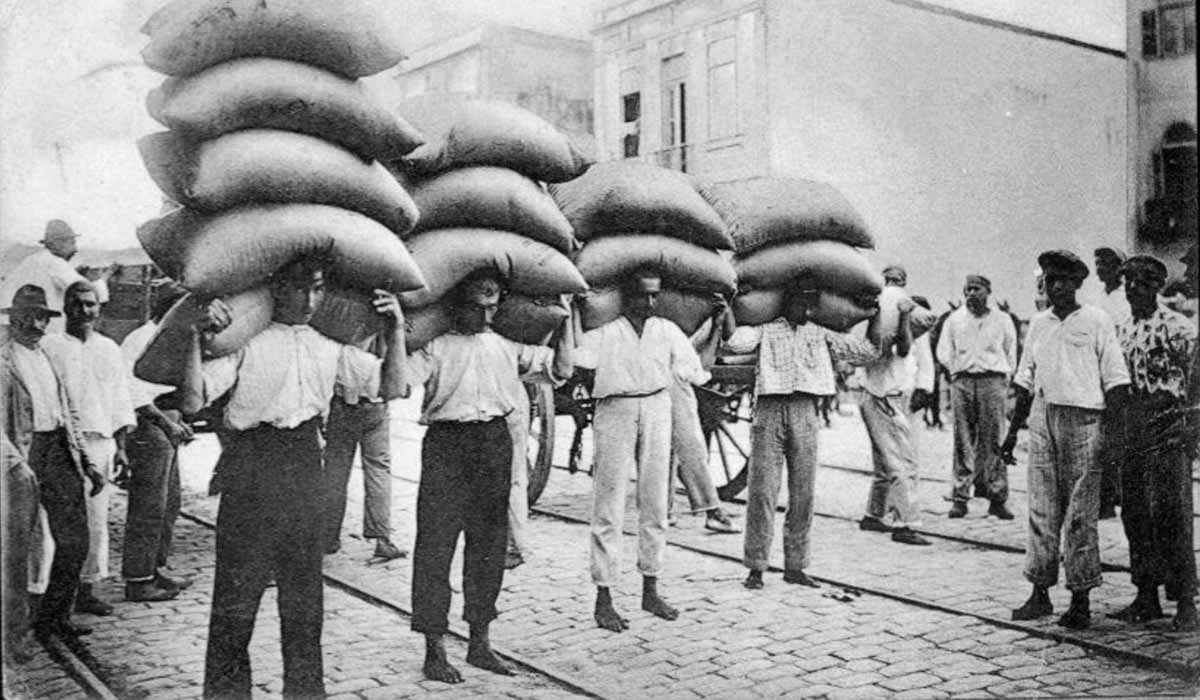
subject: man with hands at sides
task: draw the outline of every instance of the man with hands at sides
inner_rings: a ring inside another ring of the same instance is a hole
[[[232,320],[228,307],[217,300],[195,311],[190,354],[180,392],[182,410],[188,415],[228,393],[225,421],[228,430],[221,457],[223,482],[216,538],[216,570],[205,667],[204,697],[249,697],[252,679],[248,649],[261,596],[272,578],[277,582],[283,658],[283,696],[288,697],[325,697],[321,636],[323,621],[321,455],[319,428],[339,382],[378,366],[381,358],[318,334],[308,323],[324,295],[324,261],[302,256],[278,270],[269,281],[274,305],[272,323],[235,353],[201,362],[201,333],[222,331]],[[403,316],[395,295],[376,289],[375,310],[387,318],[388,352],[382,360],[381,396],[386,400],[401,395],[404,364]]]
[[[1070,251],[1052,250],[1038,256],[1050,307],[1032,317],[1023,354],[1013,380],[1018,399],[1001,452],[1002,458],[1011,462],[1019,428],[1028,418],[1030,445],[1028,470],[1029,534],[1024,575],[1034,585],[1029,599],[1012,613],[1013,620],[1033,620],[1053,613],[1048,591],[1057,581],[1061,549],[1071,604],[1057,624],[1070,628],[1084,628],[1090,624],[1089,591],[1102,583],[1097,530],[1101,476],[1100,453],[1105,412],[1120,411],[1126,401],[1129,375],[1112,320],[1100,308],[1077,303],[1075,295],[1089,272],[1085,264]]]

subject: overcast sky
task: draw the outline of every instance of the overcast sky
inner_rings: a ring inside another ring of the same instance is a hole
[[[163,79],[141,65],[138,52],[145,41],[137,29],[162,0],[54,0],[47,2],[0,0],[0,122],[0,235],[4,243],[37,241],[48,218],[68,218],[84,236],[81,244],[91,247],[122,247],[136,244],[133,232],[137,223],[157,214],[161,201],[140,164],[134,142],[138,136],[162,129],[145,115],[144,95]],[[480,22],[497,22],[583,38],[589,37],[601,0],[394,0],[411,31],[413,49],[437,39],[439,31],[463,31]],[[1124,48],[1124,0],[941,0],[937,4],[1114,48]]]

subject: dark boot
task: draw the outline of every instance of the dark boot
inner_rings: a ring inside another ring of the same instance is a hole
[[[85,613],[100,616],[108,616],[113,614],[113,607],[109,604],[97,598],[94,594],[93,585],[89,583],[80,583],[78,592],[75,603],[74,610],[80,613]]]
[[[1027,621],[1053,614],[1053,606],[1049,598],[1047,589],[1042,587],[1034,586],[1031,596],[1023,605],[1012,612],[1012,620],[1017,621]]]
[[[1110,614],[1109,617],[1132,623],[1145,622],[1165,617],[1158,598],[1157,586],[1139,588],[1134,601],[1128,606],[1120,611]]]
[[[1084,629],[1090,625],[1090,606],[1089,593],[1085,591],[1074,591],[1072,595],[1071,603],[1067,611],[1058,620],[1058,625],[1072,629]]]

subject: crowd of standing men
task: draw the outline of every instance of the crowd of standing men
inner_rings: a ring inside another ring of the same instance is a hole
[[[509,543],[514,474],[524,458],[523,435],[512,428],[528,413],[524,382],[563,383],[579,368],[593,372],[595,462],[589,543],[596,624],[617,633],[630,627],[616,603],[626,484],[636,474],[641,608],[667,621],[680,615],[663,595],[673,453],[695,509],[718,532],[738,532],[695,472],[706,457],[691,387],[707,383],[718,345],[731,354],[757,354],[743,562],[749,590],[765,586],[779,492],[786,474],[789,499],[783,528],[784,582],[817,587],[807,570],[822,404],[837,393],[842,370],[857,366],[861,413],[871,441],[874,473],[860,529],[887,533],[899,544],[930,545],[918,532],[918,452],[911,395],[932,390],[934,357],[948,377],[955,420],[951,518],[965,517],[972,489],[989,500],[988,515],[1012,521],[1006,472],[1022,426],[1030,428],[1028,542],[1024,573],[1034,590],[1012,618],[1023,621],[1052,614],[1049,596],[1062,560],[1072,603],[1058,624],[1081,628],[1090,622],[1089,592],[1101,583],[1097,521],[1101,517],[1106,465],[1114,468],[1137,598],[1117,616],[1132,623],[1163,616],[1158,587],[1176,602],[1175,629],[1196,629],[1191,477],[1197,384],[1196,322],[1163,306],[1158,299],[1168,273],[1162,261],[1105,250],[1102,279],[1122,281],[1127,317],[1076,301],[1089,268],[1069,251],[1047,251],[1038,257],[1049,307],[1032,317],[1022,350],[1012,317],[990,303],[991,281],[980,274],[966,277],[965,304],[946,316],[935,333],[914,338],[911,297],[898,296],[896,336],[877,342],[880,313],[859,333],[836,333],[809,321],[820,292],[802,278],[791,285],[781,317],[759,326],[734,328],[725,300],[715,299],[711,326],[691,340],[673,323],[655,315],[662,271],[644,267],[626,275],[621,316],[584,334],[568,320],[547,346],[518,345],[490,330],[506,281],[488,270],[468,275],[447,299],[453,328],[411,355],[406,351],[402,310],[394,294],[376,289],[374,308],[386,321],[385,330],[359,347],[331,341],[307,325],[324,294],[324,260],[298,258],[271,277],[273,323],[234,354],[205,358],[203,337],[226,329],[235,319],[223,302],[177,304],[184,292],[166,287],[148,323],[117,345],[94,331],[102,299],[90,281],[67,278],[21,284],[7,308],[11,335],[4,345],[4,625],[6,658],[23,656],[30,626],[38,634],[78,637],[90,631],[70,619],[71,612],[112,613],[91,587],[107,575],[107,491],[110,479],[130,489],[122,567],[127,601],[171,600],[191,582],[168,575],[168,554],[179,503],[178,448],[193,436],[184,418],[214,404],[222,405],[221,453],[210,490],[221,494],[204,687],[206,697],[249,697],[251,684],[249,644],[262,595],[273,580],[278,586],[286,697],[323,697],[321,559],[338,549],[350,464],[361,447],[367,492],[364,532],[384,560],[408,555],[391,541],[387,402],[421,389],[423,438],[414,558],[412,629],[426,637],[425,676],[452,684],[463,680],[443,647],[451,596],[450,568],[460,535],[464,537],[464,617],[471,627],[467,663],[504,675],[512,672],[491,650],[489,632],[506,569],[521,563]],[[132,377],[137,359],[172,305],[187,330],[187,358],[178,387],[152,385]],[[47,250],[73,248],[74,233],[56,223],[46,229]],[[40,556],[53,542],[44,589],[31,602]],[[888,286],[905,288],[907,273],[895,265],[883,271]],[[47,333],[48,323],[66,312],[63,334]],[[1004,426],[1010,386],[1017,397],[1006,434]],[[1190,288],[1195,289],[1195,248],[1187,259]],[[40,521],[48,531],[44,546],[35,541]]]

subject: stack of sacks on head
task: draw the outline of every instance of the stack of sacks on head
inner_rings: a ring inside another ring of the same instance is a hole
[[[444,298],[463,278],[480,269],[494,270],[505,280],[508,290],[497,312],[494,328],[500,334],[520,343],[545,344],[570,312],[562,296],[583,292],[587,285],[568,257],[578,246],[570,225],[543,188],[543,182],[562,182],[578,176],[590,165],[565,135],[539,117],[523,109],[500,102],[436,96],[403,103],[402,110],[431,140],[394,164],[394,174],[411,193],[422,215],[406,243],[426,278],[426,288],[400,295],[406,318],[408,349],[414,351],[451,328],[451,314]]]
[[[584,330],[591,330],[619,317],[622,307],[622,283],[633,270],[642,267],[656,268],[662,275],[663,287],[656,313],[675,322],[690,335],[711,315],[713,293],[730,294],[736,289],[736,276],[728,255],[717,251],[733,249],[733,241],[719,215],[700,195],[691,178],[680,172],[633,161],[617,161],[597,164],[579,179],[549,187],[552,195],[584,244],[574,260],[592,290],[578,300]]]
[[[880,312],[881,316],[869,340],[881,346],[895,339],[899,315],[895,307],[899,296],[906,295],[901,288],[883,286],[883,279],[860,249],[874,249],[874,242],[857,210],[829,184],[794,178],[763,178],[703,187],[703,193],[728,225],[736,245],[734,265],[738,273],[739,291],[732,306],[738,325],[758,325],[783,316],[787,289],[801,279],[819,291],[817,305],[809,310],[809,318],[820,325],[843,333]],[[917,307],[910,317],[915,336],[928,330],[937,319],[929,312]]]
[[[267,278],[300,254],[326,257],[328,289],[365,300],[353,314],[325,313],[318,330],[341,342],[363,342],[381,323],[365,301],[375,287],[401,292],[423,287],[423,275],[401,240],[419,218],[416,204],[382,164],[411,152],[425,141],[417,130],[379,105],[357,79],[390,68],[402,58],[394,10],[386,0],[293,0],[284,4],[250,0],[175,0],[156,12],[142,29],[151,39],[142,54],[148,66],[171,76],[147,98],[149,113],[170,130],[141,138],[138,146],[151,177],[170,198],[182,206],[139,227],[138,238],[154,262],[201,300],[221,297],[233,309],[233,325],[205,342],[205,353],[215,357],[235,351],[269,324],[273,312]],[[138,366],[139,377],[162,383],[174,383],[182,343],[177,342],[194,301],[186,298],[165,318]]]

